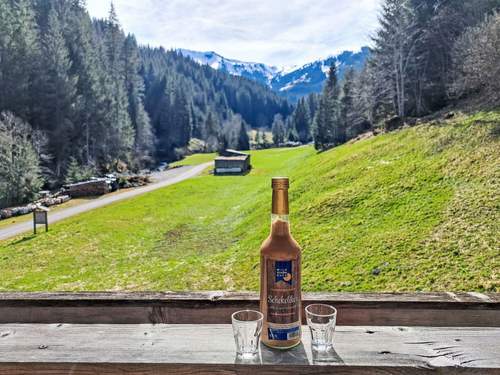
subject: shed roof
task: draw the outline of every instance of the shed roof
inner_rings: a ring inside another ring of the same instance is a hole
[[[227,149],[222,152],[230,155],[249,155],[243,152],[232,149]]]
[[[215,158],[215,161],[232,161],[230,160],[239,161],[244,161],[248,159],[249,155],[243,155],[239,156],[220,156]]]
[[[231,149],[226,149],[224,150],[219,152],[219,155],[222,156],[226,157],[245,156],[249,156],[249,154],[235,150]]]

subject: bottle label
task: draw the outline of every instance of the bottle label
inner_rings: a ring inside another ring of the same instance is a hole
[[[300,326],[295,323],[287,325],[269,323],[268,330],[268,338],[271,340],[279,340],[279,341],[283,340],[287,341],[296,339],[300,334]]]
[[[268,335],[270,340],[288,340],[295,339],[300,333],[300,287],[297,280],[298,272],[298,267],[297,260],[277,261],[278,260],[266,259],[267,277],[267,307]]]

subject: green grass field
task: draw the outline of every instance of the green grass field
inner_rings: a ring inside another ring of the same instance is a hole
[[[0,243],[0,290],[214,290],[254,290],[258,288],[260,242],[268,235],[271,192],[270,177],[274,175],[289,175],[291,179],[291,208],[292,232],[303,248],[303,289],[309,291],[411,291],[420,290],[443,291],[499,291],[500,251],[498,234],[500,230],[500,112],[490,112],[455,119],[445,123],[421,125],[346,145],[318,154],[310,147],[252,152],[253,171],[245,177],[217,177],[205,175],[126,201],[92,211],[53,225],[49,233],[15,238]],[[206,157],[194,155],[182,163],[202,163]]]

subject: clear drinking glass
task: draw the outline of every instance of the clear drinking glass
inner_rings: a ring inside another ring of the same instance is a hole
[[[250,358],[254,356],[258,353],[259,349],[260,334],[261,334],[263,322],[263,314],[257,311],[251,310],[242,310],[232,314],[232,324],[237,354],[245,358]]]
[[[325,351],[329,349],[333,346],[333,338],[336,322],[337,310],[332,306],[324,304],[310,304],[305,309],[307,323],[310,329],[312,338],[312,344],[313,348],[319,351]]]

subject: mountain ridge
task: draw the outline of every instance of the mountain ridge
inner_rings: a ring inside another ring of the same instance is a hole
[[[256,62],[249,62],[225,57],[213,51],[197,51],[186,49],[176,49],[180,54],[193,60],[201,65],[207,65],[214,69],[226,72],[230,74],[248,78],[270,87],[280,95],[295,103],[301,98],[311,93],[318,93],[322,90],[330,65],[335,62],[337,66],[340,80],[348,68],[361,69],[371,53],[368,46],[362,46],[359,51],[346,51],[299,66],[287,67],[278,67]]]
[[[202,65],[208,65],[214,69],[224,71],[230,74],[236,75],[252,79],[261,82],[265,82],[269,84],[275,75],[279,73],[280,69],[279,68],[262,63],[237,60],[238,59],[227,58],[214,51],[198,51],[187,49],[177,49],[177,52],[181,53],[184,57],[188,57],[192,59],[196,62]]]

